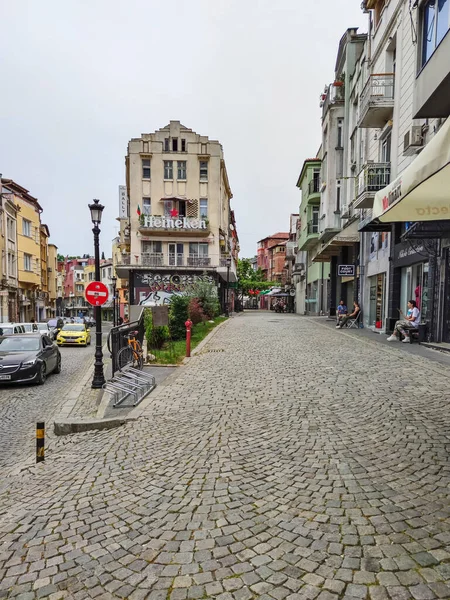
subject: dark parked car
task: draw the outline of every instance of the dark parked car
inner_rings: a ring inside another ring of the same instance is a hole
[[[19,334],[0,337],[0,383],[21,383],[30,382],[44,384],[48,373],[61,373],[61,355],[59,350],[47,335],[37,334]]]

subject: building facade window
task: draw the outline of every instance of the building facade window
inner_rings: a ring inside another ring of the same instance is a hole
[[[186,161],[178,161],[177,164],[177,179],[180,180],[186,180]]]
[[[31,233],[32,229],[31,225],[31,221],[30,221],[26,219],[22,219],[22,234],[27,237],[31,237]]]
[[[150,159],[142,159],[142,178],[145,179],[151,179],[151,163]]]
[[[170,150],[170,142],[169,138],[165,138],[164,141],[164,152],[169,152]]]
[[[172,151],[174,152],[178,152],[178,138],[173,138],[172,141]]]
[[[189,245],[189,255],[192,257],[207,258],[208,256],[209,248],[208,243],[204,243],[190,242]]]
[[[207,218],[208,216],[208,199],[206,198],[200,198],[200,218]]]
[[[381,145],[381,162],[386,163],[390,163],[391,159],[391,133],[390,133],[382,140]]]
[[[186,152],[187,151],[186,146],[186,139],[181,139],[181,150],[182,152]]]
[[[200,180],[208,180],[208,161],[200,161]]]
[[[151,198],[149,197],[143,197],[142,200],[143,210],[143,214],[146,215],[151,215]]]
[[[24,270],[27,271],[32,271],[32,256],[29,254],[24,254]]]
[[[339,148],[339,149],[343,147],[343,119],[338,119],[337,134],[337,148]]]
[[[168,180],[172,180],[173,178],[173,161],[164,161],[164,179]]]
[[[425,65],[430,58],[436,48],[449,30],[450,26],[449,18],[450,16],[450,0],[428,0],[422,9],[421,20],[422,18],[422,57],[421,66]]]
[[[161,254],[162,252],[162,242],[160,241],[144,241],[141,246],[141,250],[143,254]]]

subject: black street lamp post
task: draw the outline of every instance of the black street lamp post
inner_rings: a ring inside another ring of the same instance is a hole
[[[113,276],[112,278],[113,292],[113,326],[114,328],[117,324],[116,313],[116,293],[117,277]]]
[[[231,257],[227,257],[226,260],[227,272],[227,276],[226,297],[226,309],[225,314],[228,318],[229,316],[229,275],[231,264]]]
[[[103,367],[102,338],[101,306],[95,306],[96,334],[95,356],[94,369],[94,374],[91,387],[94,389],[101,389],[105,382]],[[100,282],[100,265],[99,236],[100,230],[99,226],[101,222],[102,213],[104,206],[100,204],[98,199],[94,199],[93,204],[88,204],[91,214],[91,219],[93,224],[94,244],[95,272],[95,280]]]

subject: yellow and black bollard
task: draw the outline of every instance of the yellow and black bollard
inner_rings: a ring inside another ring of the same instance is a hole
[[[36,463],[45,461],[45,422],[36,422]]]

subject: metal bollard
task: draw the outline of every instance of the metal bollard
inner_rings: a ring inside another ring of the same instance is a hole
[[[191,347],[191,328],[193,324],[191,320],[189,319],[185,322],[186,330],[186,357],[190,357]]]
[[[36,463],[45,461],[45,422],[37,422],[36,425]]]

